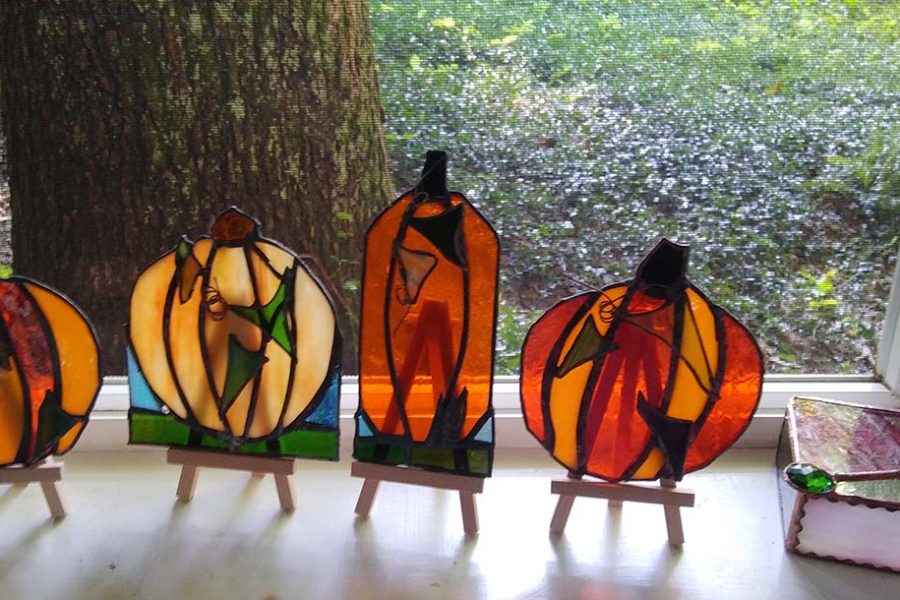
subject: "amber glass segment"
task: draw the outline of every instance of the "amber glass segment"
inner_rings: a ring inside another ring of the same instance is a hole
[[[156,261],[145,269],[136,282],[131,297],[129,320],[129,332],[132,348],[144,374],[155,393],[174,414],[183,419],[188,419],[187,409],[169,364],[169,355],[166,331],[169,324],[169,319],[166,314],[167,303],[174,300],[176,289],[172,289],[172,280],[176,267],[175,255],[172,251]],[[201,281],[197,278],[190,297],[198,297],[194,302],[199,303]]]
[[[712,404],[702,427],[688,452],[686,463],[686,471],[701,469],[716,458],[736,441],[749,425],[758,404],[761,392],[763,373],[762,356],[750,332],[732,316],[722,311],[721,320],[724,329],[725,363],[721,369],[722,381],[718,396]]]
[[[86,425],[86,421],[76,422],[68,431],[59,438],[57,449],[54,454],[60,455],[70,450],[78,440]]]
[[[564,329],[569,326],[569,322],[577,311],[583,310],[584,305],[592,300],[592,294],[581,294],[562,301],[541,317],[529,331],[523,346],[520,385],[520,394],[527,428],[543,443],[546,439],[542,405],[543,400],[542,389],[545,371],[549,357],[555,345],[559,343]]]
[[[14,464],[25,432],[25,410],[26,406],[25,399],[26,391],[23,386],[17,362],[11,355],[7,360],[7,368],[0,368],[0,398],[2,398],[2,410],[0,410],[0,465]]]
[[[523,348],[522,397],[526,426],[567,470],[613,481],[676,478],[708,464],[728,448],[747,427],[759,400],[763,373],[761,352],[749,332],[728,313],[713,304],[683,277],[688,249],[663,240],[643,262],[634,280],[571,298],[552,308],[531,328]]]
[[[462,440],[469,435],[490,409],[499,247],[495,231],[461,194],[452,192],[434,199],[410,191],[399,198],[372,223],[366,238],[360,344],[360,409],[380,433],[417,443],[438,437]],[[460,422],[448,429],[434,419],[442,401]]]
[[[100,385],[99,357],[97,345],[89,325],[79,311],[63,298],[43,287],[32,284],[26,284],[26,288],[38,306],[53,336],[59,361],[58,368],[61,381],[61,407],[70,415],[84,416],[92,405],[96,392]]]

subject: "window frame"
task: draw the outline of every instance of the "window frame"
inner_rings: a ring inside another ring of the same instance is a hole
[[[900,250],[897,257],[894,274],[879,345],[876,369],[876,373],[888,388],[892,390],[896,396],[900,390]]]
[[[766,375],[758,408],[748,429],[738,442],[736,447],[775,448],[787,401],[794,396],[822,397],[871,406],[900,408],[900,290],[900,250],[898,256],[881,334],[875,374],[867,375]],[[87,449],[108,450],[119,448],[127,437],[127,413],[129,405],[128,381],[126,376],[107,376],[104,381],[91,417],[92,422],[79,446]],[[515,376],[496,376],[493,388],[493,403],[496,419],[497,447],[503,449],[532,449],[538,447],[524,426],[519,397],[519,378]],[[359,400],[359,385],[357,376],[345,376],[342,380],[340,404],[341,437],[345,442],[354,435],[353,419]]]

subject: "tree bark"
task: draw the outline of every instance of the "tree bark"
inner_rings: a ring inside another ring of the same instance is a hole
[[[14,271],[49,283],[72,297],[90,316],[101,337],[107,373],[123,374],[125,329],[130,288],[139,272],[185,233],[192,237],[206,232],[215,215],[232,203],[261,220],[263,234],[318,259],[339,291],[345,307],[355,303],[364,229],[373,214],[394,195],[388,172],[368,15],[365,0],[275,0],[271,1],[205,0],[8,0],[0,11],[2,107],[7,144],[13,230]],[[354,334],[344,316],[346,366],[356,369]]]

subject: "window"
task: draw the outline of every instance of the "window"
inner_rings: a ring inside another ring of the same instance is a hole
[[[889,383],[900,388],[900,275],[895,275],[900,227],[900,103],[900,29],[894,4],[869,0],[771,0],[687,1],[505,0],[448,2],[433,0],[369,0],[389,153],[398,189],[413,185],[426,149],[441,148],[450,152],[451,186],[464,192],[496,226],[503,244],[498,374],[514,375],[524,332],[537,316],[563,296],[630,277],[642,255],[664,234],[692,245],[691,279],[756,332],[774,374],[816,373],[816,378],[770,379],[762,405],[774,414],[799,382],[807,393],[831,394],[835,390],[852,400],[884,402],[885,391],[868,379],[877,367]],[[8,194],[0,145],[0,263],[10,264]],[[518,403],[515,379],[499,379],[496,398],[497,409],[513,416]],[[98,409],[124,407],[122,380],[110,379]],[[345,408],[356,406],[352,383],[346,387]],[[821,375],[851,374],[838,383]]]
[[[767,356],[769,373],[871,374],[898,248],[900,207],[900,64],[895,60],[900,38],[894,3],[862,1],[736,0],[727,2],[589,1],[398,2],[375,0],[371,7],[388,141],[397,179],[411,185],[426,148],[443,148],[450,152],[450,184],[465,193],[492,221],[503,241],[499,373],[515,373],[523,334],[531,322],[558,299],[585,289],[580,283],[600,287],[630,277],[639,259],[663,235],[692,245],[690,279],[754,330]]]

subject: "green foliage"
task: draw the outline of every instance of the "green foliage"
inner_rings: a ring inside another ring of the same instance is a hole
[[[0,263],[0,278],[7,278],[13,275],[13,271],[12,267],[3,263]]]
[[[372,3],[372,13],[389,149],[400,188],[414,184],[426,149],[441,148],[450,152],[451,185],[471,197],[500,233],[504,252],[497,371],[515,372],[524,333],[537,316],[563,296],[585,289],[574,280],[598,287],[630,277],[644,252],[663,234],[692,245],[691,278],[756,332],[775,372],[868,372],[890,284],[900,220],[900,29],[898,3],[873,0],[619,0],[496,0],[490,3],[410,0],[400,3]]]
[[[799,273],[802,279],[801,288],[807,289],[807,305],[816,312],[821,313],[829,313],[834,309],[839,306],[840,302],[835,295],[835,288],[834,281],[835,277],[838,273],[838,269],[832,268],[818,276],[815,276],[804,270]]]

